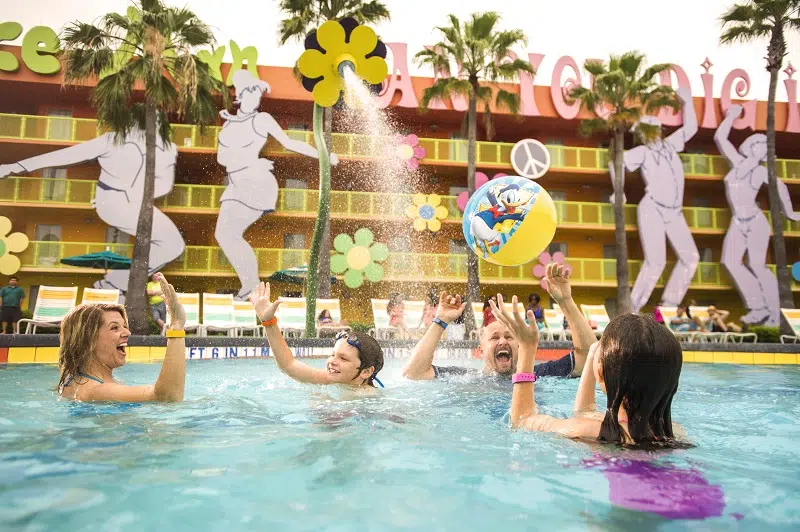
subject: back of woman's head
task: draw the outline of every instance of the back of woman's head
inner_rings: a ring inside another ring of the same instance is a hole
[[[625,314],[613,319],[606,328],[600,341],[601,363],[607,395],[607,410],[600,433],[600,441],[624,442],[618,416],[621,405],[627,411],[629,435],[633,443],[669,442],[674,438],[671,417],[671,404],[678,387],[682,363],[682,350],[679,342],[668,329],[648,316]]]
[[[75,377],[85,370],[96,350],[99,333],[103,325],[104,314],[109,311],[118,312],[127,324],[127,316],[123,306],[114,304],[82,304],[71,310],[66,316],[62,322],[60,333],[59,362],[59,389],[71,377]]]

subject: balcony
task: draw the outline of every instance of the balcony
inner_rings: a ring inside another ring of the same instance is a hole
[[[101,132],[93,119],[6,114],[0,114],[0,139],[18,141],[68,143],[81,142],[98,136]],[[594,174],[607,174],[608,151],[604,149],[548,145],[551,156],[551,169],[561,171]],[[461,140],[422,138],[419,143],[425,147],[427,154],[422,163],[449,166],[466,166],[467,156],[467,141]],[[216,150],[220,126],[211,126],[201,132],[199,127],[182,124],[173,124],[175,142],[181,151],[202,152],[212,152]],[[344,133],[334,133],[332,137],[332,151],[342,159],[359,160],[368,160],[382,154],[377,153],[374,136]],[[712,178],[723,177],[728,171],[727,163],[721,156],[700,154],[680,154],[687,176],[702,178]],[[510,153],[513,143],[489,142],[477,142],[477,167],[510,170]],[[800,160],[777,159],[777,176],[790,183],[800,183]],[[290,153],[271,138],[267,146],[267,156],[284,155]],[[313,145],[313,133],[304,131],[289,131],[292,138],[303,140]]]
[[[28,178],[9,178],[0,182],[0,204],[9,205],[91,209],[96,181],[87,180]],[[331,215],[333,219],[388,220],[406,220],[405,210],[411,203],[411,195],[365,192],[331,191]],[[158,207],[168,213],[216,214],[224,187],[212,185],[176,185],[171,194],[157,201]],[[567,229],[614,230],[614,219],[612,205],[603,203],[555,201],[560,227]],[[302,189],[281,189],[275,216],[316,218],[319,191]],[[727,229],[730,219],[730,210],[723,208],[684,207],[684,213],[692,232],[710,234],[723,234]],[[443,196],[442,200],[448,211],[447,223],[461,223],[462,214],[456,205],[456,196]],[[636,205],[627,205],[625,210],[626,228],[631,231],[637,229]],[[787,237],[800,237],[800,223],[786,219],[783,227]]]
[[[399,253],[391,253],[385,264],[385,282],[418,282],[421,277],[430,282],[466,282],[467,255]],[[23,272],[45,272],[82,273],[101,274],[102,270],[71,267],[60,263],[61,258],[104,250],[108,246],[113,252],[131,257],[132,245],[126,244],[33,241],[23,253],[19,254]],[[187,246],[184,254],[165,269],[165,273],[175,276],[201,276],[232,277],[236,274],[219,247],[207,246]],[[616,285],[615,259],[570,258],[569,262],[573,269],[571,278],[575,286],[612,287]],[[278,270],[302,265],[308,262],[308,250],[259,248],[255,250],[261,277],[266,277]],[[538,285],[540,280],[533,277],[531,265],[512,267],[503,267],[480,261],[481,282],[526,285]],[[691,285],[695,289],[732,289],[733,285],[723,267],[717,263],[700,263]],[[630,260],[629,264],[631,279],[635,278],[641,266],[641,261]],[[673,264],[669,263],[657,286],[663,286],[666,276],[672,271]],[[794,282],[793,291],[800,291],[800,283]]]

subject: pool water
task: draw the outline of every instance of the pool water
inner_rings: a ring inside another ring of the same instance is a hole
[[[408,382],[401,378],[402,361],[390,359],[381,375],[387,388],[372,395],[353,395],[336,388],[297,384],[279,373],[273,360],[213,360],[188,363],[186,402],[173,405],[94,405],[57,401],[55,367],[0,365],[0,530],[338,530],[525,530],[551,528],[561,530],[728,530],[790,530],[800,525],[800,370],[791,368],[685,365],[673,413],[697,447],[670,452],[650,453],[575,442],[554,435],[510,432],[505,421],[512,386],[507,380],[463,378],[446,382]],[[578,381],[546,378],[537,383],[537,397],[544,412],[568,415]],[[128,365],[116,373],[129,384],[153,383],[160,365]]]

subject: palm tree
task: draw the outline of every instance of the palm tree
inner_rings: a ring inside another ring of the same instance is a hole
[[[580,133],[587,136],[599,133],[608,135],[610,142],[610,166],[614,187],[614,207],[617,283],[617,312],[621,314],[632,312],[624,207],[624,134],[645,114],[653,113],[664,107],[678,108],[678,103],[671,87],[660,85],[654,82],[654,76],[669,68],[669,64],[658,64],[645,68],[645,56],[633,50],[620,56],[611,56],[608,64],[597,60],[587,60],[583,67],[594,77],[593,88],[573,87],[568,94],[569,99],[580,101],[582,107],[595,114],[594,118],[581,122]],[[656,134],[658,129],[639,124],[638,129],[646,138]]]
[[[534,70],[529,62],[520,59],[506,60],[511,48],[518,45],[525,46],[528,41],[523,31],[519,29],[501,31],[496,28],[501,16],[495,12],[473,13],[464,24],[454,15],[449,15],[449,26],[435,28],[440,32],[442,40],[432,47],[416,54],[415,59],[420,66],[428,65],[443,76],[430,87],[425,89],[420,107],[425,110],[432,99],[442,100],[452,95],[467,96],[469,104],[466,119],[468,135],[468,188],[471,195],[475,190],[477,123],[478,104],[482,106],[487,136],[492,137],[491,103],[497,108],[505,108],[513,114],[518,114],[520,106],[519,95],[485,83],[517,80],[520,70],[533,74]],[[475,253],[468,253],[468,274],[467,297],[472,302],[480,301],[478,258]],[[468,304],[466,323],[467,332],[475,328],[474,317]],[[457,73],[451,72],[451,64],[458,65]]]
[[[279,9],[288,17],[280,22],[279,39],[281,45],[291,41],[303,41],[306,35],[328,20],[340,20],[344,18],[354,18],[360,23],[375,23],[390,19],[390,14],[384,3],[376,0],[369,1],[357,0],[280,0]],[[316,298],[327,298],[331,296],[330,253],[324,252],[319,255],[319,265],[318,272],[308,272],[308,281],[316,281]],[[319,210],[318,217],[320,231],[318,236],[316,226],[313,240],[320,238],[319,248],[323,250],[331,250],[331,238],[329,210]],[[332,120],[333,113],[331,108],[324,108],[324,135],[327,147],[331,147]],[[328,197],[330,192],[330,180],[320,179],[320,201],[323,196]],[[326,174],[330,176],[329,166]]]
[[[100,127],[113,131],[118,139],[122,139],[133,127],[145,130],[145,166],[144,195],[137,225],[128,292],[126,302],[132,331],[140,334],[148,332],[146,289],[153,216],[155,178],[156,134],[166,142],[172,136],[167,114],[172,113],[192,124],[203,125],[213,123],[217,117],[217,107],[212,93],[220,91],[227,102],[227,90],[210,74],[208,65],[198,59],[192,50],[214,44],[215,40],[209,27],[188,9],[168,7],[159,0],[140,0],[127,10],[126,15],[111,12],[102,17],[97,25],[75,21],[63,30],[63,46],[65,57],[64,84],[80,84],[99,77],[91,96]]]
[[[719,41],[724,44],[751,41],[769,38],[766,58],[766,69],[770,74],[767,114],[767,147],[768,193],[773,234],[773,247],[779,291],[780,303],[781,308],[795,308],[791,287],[791,275],[788,267],[785,240],[783,232],[784,218],[779,197],[776,167],[775,132],[775,102],[779,71],[787,54],[786,31],[800,30],[800,0],[753,0],[740,4],[735,4],[721,16],[722,26],[724,30]]]

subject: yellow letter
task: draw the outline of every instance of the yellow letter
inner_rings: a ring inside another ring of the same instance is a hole
[[[24,62],[28,68],[37,73],[42,74],[53,74],[59,72],[61,65],[58,59],[54,55],[58,54],[60,50],[60,42],[58,36],[51,28],[44,26],[36,26],[27,32],[22,42],[21,55]]]
[[[12,41],[19,37],[22,32],[22,26],[16,22],[6,22],[4,23],[0,23],[0,42],[5,41]],[[0,71],[14,72],[18,70],[19,66],[19,63],[15,56],[10,52],[4,51],[0,51]]]

